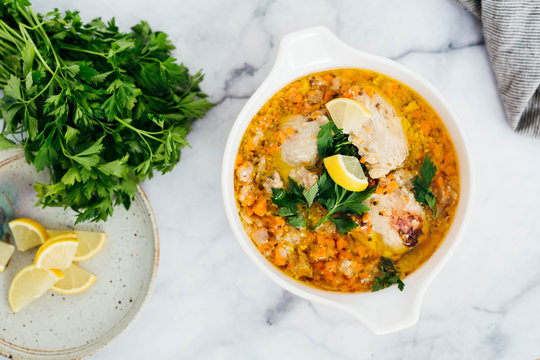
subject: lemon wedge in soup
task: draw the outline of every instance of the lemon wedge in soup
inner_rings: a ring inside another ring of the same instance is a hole
[[[358,159],[354,156],[334,155],[324,159],[324,165],[333,181],[347,190],[357,192],[365,190],[368,187],[369,183],[364,173],[361,165]]]
[[[327,102],[326,107],[333,121],[338,128],[342,129],[346,134],[359,127],[368,119],[372,116],[372,115],[365,105],[355,100],[344,98],[338,98]]]

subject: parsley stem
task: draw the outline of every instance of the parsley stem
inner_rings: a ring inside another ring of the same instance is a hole
[[[93,51],[89,50],[82,49],[68,46],[63,45],[62,48],[62,49],[79,52],[86,53],[98,56],[101,56],[105,58],[109,58],[108,57],[106,54]]]
[[[336,202],[334,205],[322,219],[318,221],[315,225],[311,227],[311,231],[315,229],[322,224],[331,217],[340,206],[341,206],[343,198],[344,198],[347,192],[346,190],[340,192]],[[336,188],[336,193],[338,188],[336,184],[335,190]]]
[[[48,64],[42,56],[42,55],[36,46],[33,40],[24,27],[22,27],[22,25],[19,27],[21,31],[21,34],[25,35],[26,39],[27,42],[31,44],[36,54],[41,61],[44,66],[53,76],[54,77],[55,76],[55,72],[50,68]]]
[[[24,43],[25,39],[8,25],[3,21],[0,20],[0,25],[6,34],[10,36],[9,38],[5,37],[5,34],[4,37],[12,42],[17,44],[17,40],[20,42]],[[16,39],[12,38],[15,37]]]
[[[309,215],[310,207],[307,207],[306,214],[305,222],[306,224],[305,228],[309,231]]]
[[[163,132],[151,132],[142,130],[135,127],[134,127],[128,123],[117,117],[115,117],[116,120],[124,125],[129,128],[138,133],[148,137],[159,142],[163,142],[162,140],[152,136],[153,134],[156,135],[163,134]]]
[[[310,228],[310,230],[314,230],[315,229],[322,224],[332,216],[334,212],[332,211],[336,208],[333,208],[332,210],[328,212],[325,216],[314,225]]]

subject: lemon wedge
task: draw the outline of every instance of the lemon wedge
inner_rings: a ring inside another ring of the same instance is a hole
[[[8,301],[14,314],[41,296],[63,277],[62,272],[58,270],[40,269],[36,268],[33,264],[24,268],[15,275],[10,286],[8,294]]]
[[[31,219],[24,218],[20,218],[12,221],[8,224],[12,233],[16,246],[19,251],[25,251],[29,249],[42,244],[46,241],[48,237],[47,233],[45,229],[42,225],[35,221]]]
[[[46,231],[48,235],[49,239],[55,238],[53,239],[68,238],[77,237],[76,232],[73,230],[53,230],[47,229]]]
[[[0,273],[4,270],[12,256],[16,248],[12,245],[2,241],[0,241]]]
[[[103,248],[106,238],[106,234],[101,232],[87,231],[81,231],[77,230],[68,232],[60,230],[52,230],[48,229],[47,232],[50,237],[54,236],[56,237],[61,236],[66,238],[71,237],[75,237],[79,240],[79,244],[77,248],[76,254],[73,261],[79,261],[88,260],[96,254]]]
[[[52,290],[63,294],[74,294],[82,292],[88,289],[96,280],[96,276],[90,273],[79,266],[75,264],[73,264],[63,271],[64,277],[51,287]]]
[[[373,115],[371,113],[364,104],[354,100],[346,98],[338,98],[327,102],[326,107],[332,119],[337,127],[341,129],[346,133],[347,133],[359,127],[368,119]]]
[[[66,238],[61,236],[52,238],[47,241],[39,248],[35,258],[34,264],[36,268],[49,269],[58,269],[62,270],[68,268],[71,264],[75,256],[77,247],[79,242],[78,242],[77,238],[73,237]]]
[[[365,190],[369,184],[358,159],[354,156],[335,155],[323,159],[324,165],[333,181],[347,190],[357,192]]]

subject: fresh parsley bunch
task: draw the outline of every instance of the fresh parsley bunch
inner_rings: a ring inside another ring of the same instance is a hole
[[[152,31],[146,21],[134,26],[129,33],[120,32],[113,19],[106,24],[98,18],[84,24],[78,13],[68,11],[62,15],[57,9],[45,15],[33,13],[27,0],[0,0],[0,84],[4,95],[0,102],[3,127],[0,136],[0,149],[19,146],[24,148],[26,160],[34,165],[38,171],[49,169],[51,176],[50,184],[35,184],[40,202],[44,206],[70,207],[78,213],[77,222],[106,220],[112,213],[115,205],[122,204],[128,209],[136,191],[137,183],[153,176],[155,171],[162,173],[171,171],[178,162],[193,121],[204,116],[211,106],[199,86],[204,77],[200,72],[193,75],[170,54],[174,48],[165,33]]]

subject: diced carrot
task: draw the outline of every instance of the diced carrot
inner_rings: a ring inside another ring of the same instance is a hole
[[[273,145],[268,148],[267,152],[269,155],[273,155],[275,153],[279,150],[279,146],[278,143],[274,143]]]
[[[360,163],[364,164],[365,162],[366,164],[366,160],[363,156],[360,160]]]
[[[364,89],[364,90],[369,97],[370,95],[371,99],[374,95],[374,91],[375,92],[373,87],[369,86]]]
[[[243,162],[243,159],[241,155],[238,155],[236,159],[236,166],[237,166]]]
[[[325,263],[323,272],[325,277],[330,278],[328,279],[333,279],[333,274],[336,272],[337,268],[337,262],[335,261],[330,261]]]
[[[274,261],[275,265],[280,266],[284,266],[287,260],[287,258],[281,253],[283,252],[282,249],[281,245],[278,245],[275,250],[274,255]]]
[[[287,133],[281,130],[279,130],[275,132],[275,137],[278,141],[278,143],[283,144],[287,137]]]
[[[390,82],[388,88],[390,95],[395,95],[395,94],[397,90],[397,84],[394,82]]]
[[[363,271],[358,273],[358,277],[361,279],[369,277],[367,276],[369,275],[365,272]]]
[[[358,257],[362,258],[365,254],[365,248],[363,246],[359,246],[356,248],[357,254],[358,252]]]
[[[427,136],[430,132],[432,128],[432,124],[428,121],[423,121],[420,123],[420,127],[423,133]]]
[[[333,83],[334,77],[329,74],[327,74],[323,79],[325,83],[329,86]]]
[[[303,101],[303,97],[300,93],[298,88],[293,86],[291,86],[285,95],[286,99],[294,103],[300,103]]]
[[[248,141],[250,142],[247,142],[244,148],[247,152],[252,152],[254,151],[256,147],[254,143],[252,141]]]
[[[252,206],[255,201],[255,195],[253,193],[248,193],[244,199],[243,204],[247,206]]]
[[[354,85],[349,88],[349,89],[343,96],[347,98],[351,99],[355,98],[358,94],[360,90],[360,88],[356,85]]]
[[[379,184],[376,189],[375,192],[377,194],[385,194],[383,193],[387,192],[387,187],[384,185],[380,183]]]
[[[336,242],[336,248],[339,250],[343,249],[347,246],[348,242],[344,237],[340,237]]]
[[[276,216],[276,217],[273,218],[273,226],[274,228],[278,228],[284,225],[285,224],[285,220],[281,217]]]
[[[444,181],[442,176],[438,175],[435,179],[436,184],[439,189],[443,189],[444,185]]]
[[[409,113],[410,116],[415,119],[420,119],[424,114],[424,110],[420,109],[416,110],[415,110]]]
[[[342,258],[346,259],[350,259],[352,257],[351,254],[344,250],[340,250],[339,253]]]
[[[257,200],[257,201],[253,207],[253,211],[256,215],[261,216],[265,215],[265,214],[267,210],[267,202],[266,198],[262,195],[260,195]]]
[[[333,92],[329,91],[327,91],[324,96],[323,102],[326,103],[332,98],[333,94]]]
[[[315,260],[320,260],[326,258],[326,249],[323,247],[317,247],[316,250],[312,251],[311,254],[312,258]]]
[[[323,270],[322,269],[324,265],[324,263],[320,261],[315,261],[317,262],[312,263],[312,265],[315,269],[319,270]]]

